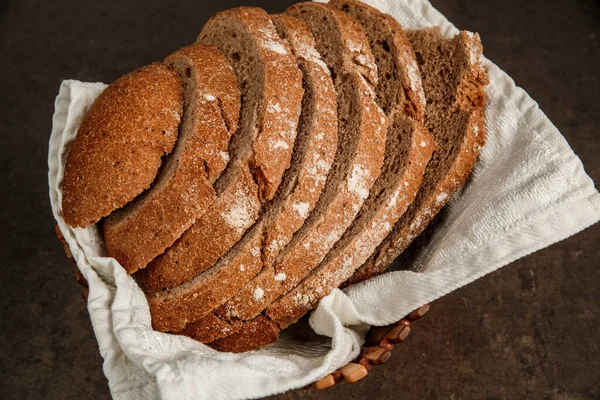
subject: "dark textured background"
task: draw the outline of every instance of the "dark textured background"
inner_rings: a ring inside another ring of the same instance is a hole
[[[193,42],[205,20],[220,9],[242,5],[262,6],[271,12],[282,12],[292,1],[242,0],[237,1],[135,2],[129,0],[84,2],[79,0],[35,1],[0,0],[0,101],[1,200],[0,229],[2,248],[0,323],[0,399],[62,399],[107,398],[110,394],[79,285],[72,280],[71,267],[54,235],[47,188],[47,146],[54,101],[62,78],[108,82],[135,68],[163,58],[174,49]],[[568,399],[600,398],[599,304],[600,228],[599,224],[571,238],[516,262],[435,302],[431,312],[415,326],[412,337],[394,350],[392,359],[383,367],[376,367],[364,381],[351,385],[342,384],[323,392],[301,390],[281,395],[277,399],[397,399],[462,398],[466,399],[531,398]],[[595,182],[600,182],[600,144],[598,126],[600,111],[600,6],[595,0],[489,0],[447,1],[432,1],[459,28],[480,32],[487,55],[529,92],[569,141]]]

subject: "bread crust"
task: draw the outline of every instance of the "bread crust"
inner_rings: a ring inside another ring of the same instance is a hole
[[[272,199],[279,186],[284,172],[289,167],[295,138],[303,91],[301,83],[302,76],[288,44],[279,37],[268,14],[262,9],[250,7],[241,7],[220,12],[208,20],[197,40],[200,43],[218,46],[234,63],[239,55],[229,54],[227,49],[223,48],[222,41],[213,34],[213,29],[226,37],[227,41],[239,41],[248,40],[248,45],[252,45],[256,57],[260,59],[262,71],[260,77],[263,81],[255,84],[261,84],[262,98],[258,111],[258,124],[251,144],[253,152],[249,159],[250,167],[258,183],[261,201]],[[242,26],[244,37],[234,36],[233,26]]]
[[[261,315],[251,321],[245,322],[244,331],[239,331],[228,336],[211,342],[209,346],[218,351],[238,353],[245,352],[266,346],[277,341],[279,337],[279,330],[276,324],[266,317]]]
[[[66,223],[73,227],[85,227],[95,223],[115,210],[122,207],[150,187],[162,163],[161,157],[171,152],[177,139],[179,123],[182,115],[183,101],[182,81],[175,71],[160,63],[154,63],[131,72],[118,79],[101,93],[84,117],[68,156],[62,186],[62,211]]]
[[[141,270],[135,275],[135,279],[147,294],[159,292],[167,288],[177,287],[213,266],[229,249],[232,245],[241,239],[245,231],[253,225],[259,216],[261,205],[258,199],[258,188],[247,165],[242,163],[237,166],[238,170],[236,180],[229,185],[215,200],[204,215],[200,218],[166,251],[151,261],[147,268]]]
[[[214,47],[192,45],[181,49],[166,58],[165,63],[177,70],[186,83],[184,112],[178,140],[174,150],[166,161],[156,181],[149,190],[122,209],[110,215],[104,223],[104,236],[107,254],[119,261],[129,274],[145,267],[153,259],[171,245],[199,218],[204,214],[216,197],[212,184],[224,169],[228,159],[227,148],[230,136],[236,130],[240,104],[240,96],[233,71],[226,58]]]

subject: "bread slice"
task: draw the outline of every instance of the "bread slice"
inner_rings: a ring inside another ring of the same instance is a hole
[[[388,124],[387,118],[376,102],[372,87],[377,81],[377,70],[364,32],[358,23],[343,13],[326,5],[315,3],[300,3],[289,8],[285,13],[298,17],[309,25],[320,53],[332,72],[338,96],[339,138],[336,158],[320,199],[309,218],[272,265],[267,267],[226,304],[216,311],[221,318],[249,320],[255,317],[273,301],[293,288],[314,268],[318,265],[352,222],[369,194],[369,190],[379,175],[383,161],[385,146],[385,135]]]
[[[108,217],[104,224],[104,239],[108,255],[117,259],[130,274],[143,267],[168,247],[204,213],[216,197],[212,184],[225,168],[229,158],[227,149],[230,136],[237,128],[240,105],[240,97],[233,70],[225,57],[214,47],[192,45],[179,50],[168,57],[165,62],[176,70],[184,80],[185,96],[183,117],[178,140],[174,150],[166,160],[155,184],[143,195]]]
[[[281,38],[287,40],[296,56],[300,68],[303,74],[303,83],[305,90],[298,137],[295,145],[292,166],[286,173],[285,182],[278,194],[279,200],[272,203],[267,211],[262,256],[264,264],[270,265],[311,213],[320,196],[336,154],[338,139],[338,126],[337,97],[330,71],[316,50],[314,39],[307,25],[300,20],[290,16],[282,14],[271,16]]]
[[[263,347],[277,341],[279,336],[279,330],[276,324],[262,314],[244,324],[244,330],[232,334],[212,342],[208,345],[218,351],[238,353],[244,352]]]
[[[209,19],[198,37],[198,42],[215,46],[225,53],[233,65],[241,85],[245,101],[255,106],[243,111],[242,130],[251,132],[251,135],[238,135],[231,144],[234,150],[246,155],[254,176],[259,185],[260,201],[271,200],[280,184],[284,172],[289,167],[297,126],[303,92],[301,82],[302,76],[288,43],[279,37],[270,18],[264,10],[258,8],[242,7],[221,12]],[[246,118],[244,112],[255,114]]]
[[[176,333],[190,337],[203,343],[210,343],[218,339],[232,335],[240,331],[245,325],[247,324],[241,321],[230,321],[224,320],[211,313],[210,313],[199,320],[192,323],[188,323],[183,330]]]
[[[224,260],[218,262],[212,269],[237,271],[247,270],[249,262],[246,258],[231,256],[237,254],[254,254],[255,260],[251,260],[252,270],[261,269],[265,262],[276,254],[278,246],[284,246],[308,216],[318,199],[335,155],[337,144],[337,98],[329,70],[320,58],[314,47],[314,41],[307,26],[299,20],[288,16],[274,16],[273,18],[282,37],[286,37],[302,71],[305,90],[302,102],[302,111],[297,134],[291,168],[287,170],[274,199],[263,206],[260,219],[230,251]],[[200,321],[187,329],[197,337],[201,336],[202,326],[214,331],[215,321]],[[203,286],[194,286],[193,290],[199,293],[203,290],[210,290],[211,285],[220,285],[219,281],[212,281],[210,277],[203,280]],[[199,313],[196,306],[187,313],[181,311],[181,315],[193,322]],[[250,247],[258,242],[262,243],[261,252],[252,253]],[[224,322],[225,332],[231,330],[230,325]],[[267,238],[275,238],[275,245]],[[231,292],[229,298],[236,293]]]
[[[266,314],[282,328],[294,323],[307,312],[316,307],[319,301],[351,276],[355,270],[363,264],[384,239],[415,197],[421,183],[425,169],[434,148],[433,139],[423,125],[423,112],[425,101],[419,72],[414,52],[399,23],[395,19],[355,0],[333,0],[330,5],[344,11],[360,22],[365,30],[378,67],[379,82],[375,89],[378,103],[386,113],[390,122],[387,130],[385,159],[381,174],[373,186],[357,218],[321,263],[298,286],[266,308]]]
[[[302,109],[292,162],[273,201],[265,205],[261,219],[262,223],[253,227],[246,235],[253,236],[262,236],[263,247],[260,261],[265,265],[271,265],[275,258],[312,211],[321,193],[334,158],[337,147],[337,97],[329,69],[322,60],[315,47],[314,40],[307,25],[296,18],[282,14],[271,16],[280,36],[288,41],[297,59],[302,72],[305,91],[302,103]],[[213,341],[215,338],[230,335],[233,329],[230,323],[224,320],[217,324],[218,317],[210,313],[206,318],[190,324],[184,329],[187,334],[204,342]],[[218,325],[223,328],[217,337]],[[234,327],[238,330],[242,326],[238,324]],[[234,247],[235,251],[243,251]]]
[[[158,292],[146,295],[152,318],[152,325],[155,330],[177,332],[183,330],[189,322],[197,321],[207,315],[216,307],[225,302],[255,275],[261,270],[260,253],[262,244],[260,235],[245,235],[239,243],[239,250],[234,248],[230,251],[214,266],[181,285]]]
[[[289,166],[295,139],[303,92],[301,73],[288,44],[280,39],[269,16],[262,9],[242,7],[221,12],[212,17],[203,28],[198,38],[199,43],[215,46],[221,50],[233,65],[242,95],[242,111],[238,131],[232,138],[230,145],[231,164],[215,184],[218,197],[207,214],[186,231],[174,245],[152,262],[136,279],[146,292],[155,292],[182,284],[213,265],[237,242],[258,217],[261,204],[266,200],[272,199],[285,171]]]
[[[427,225],[450,198],[465,182],[485,141],[485,130],[483,118],[484,88],[489,81],[485,69],[481,43],[478,35],[463,31],[451,39],[444,39],[441,35],[439,27],[416,31],[409,31],[408,36],[415,50],[423,79],[423,84],[427,100],[426,115],[426,126],[436,139],[437,147],[427,168],[421,188],[415,200],[374,254],[356,271],[346,285],[359,282],[383,272]]]
[[[200,218],[168,249],[149,263],[147,267],[137,272],[134,277],[142,289],[147,293],[156,293],[168,288],[173,288],[193,278],[215,264],[224,253],[235,243],[240,240],[246,230],[256,222],[261,206],[258,194],[258,187],[247,164],[236,159],[226,168],[233,169],[236,174],[226,186],[204,215]]]
[[[183,95],[182,80],[175,71],[160,63],[155,63],[127,74],[117,80],[101,93],[84,117],[68,156],[62,186],[62,211],[66,223],[73,227],[84,227],[95,223],[115,210],[122,207],[150,187],[162,163],[161,157],[171,152],[176,142],[183,105]],[[137,121],[146,121],[142,125]]]

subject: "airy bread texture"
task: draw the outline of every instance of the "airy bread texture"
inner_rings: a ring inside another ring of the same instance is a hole
[[[387,237],[369,259],[360,267],[345,285],[359,282],[383,272],[427,225],[457,190],[463,185],[476,161],[481,148],[485,142],[485,128],[483,118],[483,108],[485,97],[484,88],[489,82],[485,69],[482,46],[479,35],[463,31],[451,39],[443,39],[438,27],[422,30],[408,32],[408,36],[415,51],[423,79],[423,84],[427,101],[425,124],[436,140],[437,147],[427,168],[421,188],[415,200]]]
[[[204,214],[216,197],[212,184],[224,169],[229,157],[227,149],[230,136],[237,128],[240,105],[240,96],[233,71],[226,58],[214,47],[194,45],[179,50],[165,59],[165,63],[173,67],[184,80],[185,99],[179,137],[174,150],[164,162],[162,169],[154,185],[140,197],[106,219],[104,226],[104,238],[108,255],[117,259],[130,274],[144,267],[153,259],[171,245],[200,217]]]
[[[242,108],[239,128],[230,143],[231,162],[215,185],[218,197],[207,214],[196,223],[170,248],[151,263],[136,279],[147,292],[156,292],[182,284],[211,267],[228,251],[257,220],[262,202],[273,199],[285,170],[289,167],[297,130],[303,92],[302,85],[302,75],[289,45],[279,37],[269,16],[262,9],[242,7],[218,13],[207,22],[198,38],[198,42],[215,46],[223,52],[233,66],[242,96]]]
[[[115,210],[122,207],[150,187],[162,163],[161,157],[171,152],[176,142],[183,106],[182,80],[175,71],[160,63],[154,63],[125,75],[114,82],[101,93],[84,117],[68,156],[62,186],[62,211],[66,223],[73,227],[85,227],[95,223]]]

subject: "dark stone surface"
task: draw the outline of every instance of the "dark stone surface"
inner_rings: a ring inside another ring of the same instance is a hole
[[[0,217],[2,245],[0,328],[0,399],[60,399],[107,398],[110,394],[79,286],[72,279],[71,268],[54,234],[47,192],[47,146],[55,97],[62,78],[109,82],[132,69],[162,58],[175,49],[193,41],[205,20],[220,9],[242,5],[262,6],[272,13],[286,9],[288,1],[228,1],[136,2],[129,0],[89,2],[61,1],[0,0],[0,74],[1,168],[2,212]],[[392,359],[384,366],[375,368],[363,383],[341,385],[323,392],[297,390],[275,398],[284,399],[335,399],[534,398],[567,399],[600,398],[600,353],[599,349],[600,287],[600,226],[595,226],[580,234],[516,262],[435,302],[431,312],[415,326],[412,337],[394,350]],[[600,182],[600,144],[598,126],[600,111],[600,9],[596,0],[466,1],[447,2],[438,0],[433,3],[460,28],[481,32],[486,54],[532,95],[569,141],[595,182]]]

